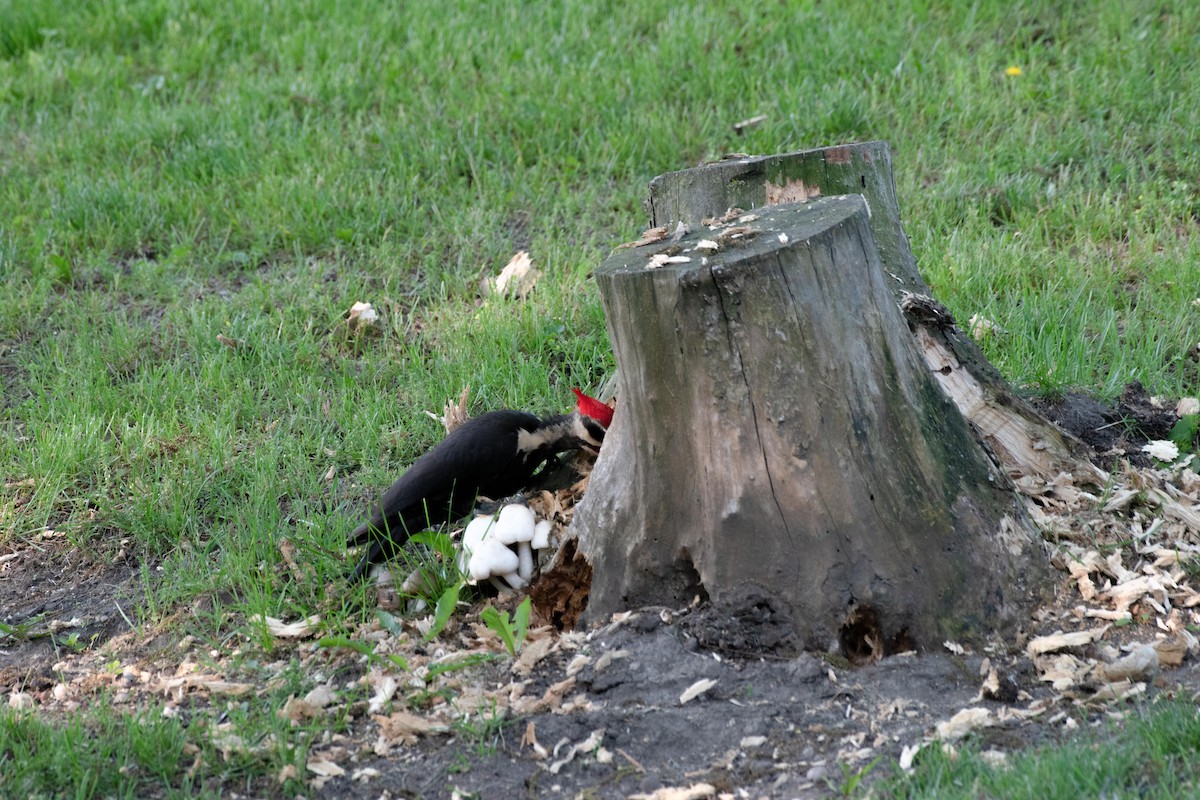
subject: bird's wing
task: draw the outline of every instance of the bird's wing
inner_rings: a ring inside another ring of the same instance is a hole
[[[354,530],[347,538],[349,546],[359,545],[372,538],[372,530],[396,531],[390,537],[393,541],[407,539],[405,530],[448,521],[469,511],[479,487],[490,483],[512,463],[517,453],[517,431],[523,426],[537,425],[538,419],[533,415],[515,411],[495,411],[470,419],[420,458],[384,492],[371,519]]]

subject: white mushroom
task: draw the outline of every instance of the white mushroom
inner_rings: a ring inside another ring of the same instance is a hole
[[[493,529],[489,536],[506,545],[511,546],[515,545],[519,560],[518,573],[523,582],[532,577],[533,565],[532,551],[530,544],[535,534],[535,518],[533,512],[529,507],[519,504],[511,504],[503,507],[500,511]]]
[[[495,578],[502,578],[514,589],[520,588],[525,582],[517,572],[519,561],[517,554],[495,539],[488,536],[478,545],[470,556],[469,571],[472,578],[477,581],[491,579],[492,583],[503,591],[508,591]]]
[[[495,517],[490,515],[476,517],[468,525],[463,534],[458,564],[460,571],[466,573],[469,569],[469,562],[479,545],[487,536],[495,521]]]
[[[534,535],[530,546],[537,551],[549,547],[549,537],[554,525],[550,520],[544,519],[537,522],[534,531]]]

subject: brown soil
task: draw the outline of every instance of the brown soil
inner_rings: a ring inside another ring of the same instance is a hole
[[[1156,406],[1141,384],[1135,382],[1126,387],[1121,397],[1115,403],[1107,404],[1082,394],[1070,393],[1055,399],[1040,398],[1034,401],[1034,405],[1045,416],[1061,428],[1081,439],[1094,450],[1096,464],[1110,470],[1123,458],[1138,466],[1151,466],[1151,459],[1139,450],[1147,441],[1167,439],[1177,419],[1171,407]]]

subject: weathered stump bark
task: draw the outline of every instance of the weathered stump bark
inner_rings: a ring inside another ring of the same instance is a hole
[[[652,180],[647,205],[653,226],[673,227],[680,221],[694,228],[705,218],[719,216],[732,207],[751,209],[824,195],[862,194],[871,208],[870,225],[891,292],[904,309],[924,359],[941,386],[1012,476],[1034,475],[1049,481],[1065,471],[1083,482],[1104,485],[1108,476],[1089,462],[1084,445],[1043,418],[1024,399],[1013,393],[1005,380],[948,313],[928,296],[929,290],[919,272],[901,223],[888,143],[880,141],[808,150],[787,154],[729,159],[700,167],[662,175]]]
[[[961,416],[934,383],[893,296],[871,233],[871,217],[862,196],[844,196],[766,208],[741,231],[700,229],[674,244],[666,241],[616,254],[596,271],[620,375],[617,412],[574,522],[582,551],[594,567],[588,613],[592,619],[638,604],[685,604],[698,594],[718,601],[750,589],[765,591],[789,606],[796,631],[805,645],[826,648],[836,640],[850,657],[876,656],[909,645],[930,647],[946,639],[1005,630],[1024,618],[1045,565],[1039,539],[1015,499],[1009,482],[984,453]],[[651,256],[669,254],[691,260],[652,267]],[[701,238],[719,242],[719,251],[695,248]]]

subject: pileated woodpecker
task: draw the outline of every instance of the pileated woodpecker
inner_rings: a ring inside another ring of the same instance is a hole
[[[582,447],[598,451],[612,417],[613,409],[573,388],[578,400],[575,412],[542,419],[531,413],[511,410],[497,410],[467,420],[430,451],[424,454],[383,494],[371,518],[348,535],[347,547],[367,546],[350,579],[359,580],[366,576],[372,565],[381,564],[397,554],[411,534],[466,516],[473,508],[479,494],[496,500],[526,489],[543,463],[560,451]]]

